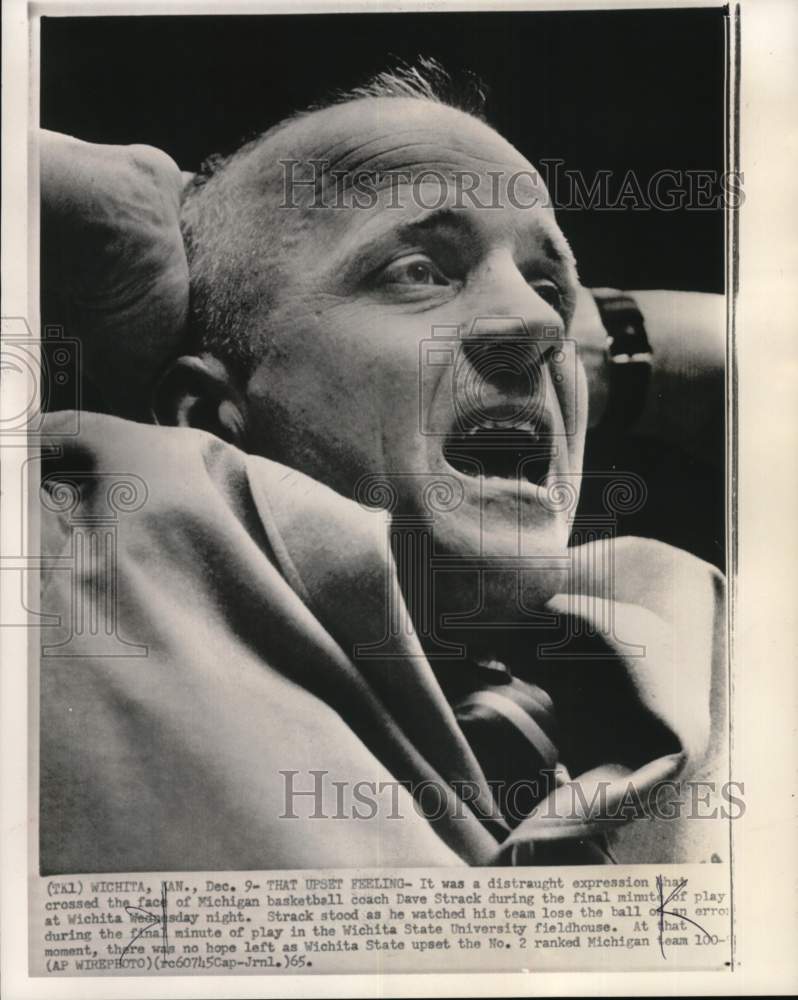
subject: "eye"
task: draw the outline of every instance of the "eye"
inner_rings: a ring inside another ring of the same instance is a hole
[[[532,286],[539,296],[557,311],[561,311],[563,304],[563,296],[561,291],[557,285],[551,281],[545,280],[543,281],[533,282]]]
[[[430,258],[422,254],[415,254],[395,261],[387,267],[383,273],[382,279],[385,284],[412,286],[436,286],[447,285],[451,283]]]

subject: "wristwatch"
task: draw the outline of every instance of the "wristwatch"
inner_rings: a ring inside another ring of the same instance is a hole
[[[608,402],[599,427],[629,431],[638,420],[644,408],[651,377],[652,350],[646,331],[643,317],[633,297],[627,293],[614,289],[600,288],[591,290],[607,334],[607,355],[609,374]]]

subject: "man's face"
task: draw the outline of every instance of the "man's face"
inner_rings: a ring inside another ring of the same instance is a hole
[[[432,515],[437,553],[490,560],[525,559],[524,603],[539,604],[562,585],[562,560],[568,541],[568,512],[551,503],[545,484],[565,480],[578,490],[586,415],[584,377],[565,334],[573,307],[576,278],[570,252],[546,202],[545,188],[529,163],[487,125],[457,111],[413,100],[372,99],[328,109],[287,128],[276,144],[250,156],[242,169],[244,187],[263,191],[266,173],[274,195],[275,158],[295,161],[279,169],[285,183],[276,223],[263,226],[263,256],[274,263],[263,270],[263,308],[251,315],[251,331],[270,345],[245,388],[249,450],[274,458],[366,503],[388,503],[400,515]],[[357,193],[341,179],[345,171],[379,173],[383,179]],[[320,160],[341,174],[314,192],[296,182],[321,174]],[[514,588],[512,570],[498,586],[505,600]]]

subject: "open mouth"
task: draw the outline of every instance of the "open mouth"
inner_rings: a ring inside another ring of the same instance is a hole
[[[443,448],[444,459],[458,472],[473,477],[485,476],[542,485],[549,474],[552,457],[551,436],[540,423],[531,421],[515,426],[497,421],[483,420],[476,426],[460,426],[447,435]]]

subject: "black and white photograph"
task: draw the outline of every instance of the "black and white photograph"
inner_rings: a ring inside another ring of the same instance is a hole
[[[750,197],[740,156],[740,5],[424,5],[273,8],[128,3],[30,8],[29,315],[4,311],[3,367],[31,386],[25,412],[0,425],[5,452],[26,456],[21,545],[4,567],[16,576],[2,622],[29,635],[30,968],[34,976],[455,971],[734,969],[734,828],[748,808],[744,769],[733,766],[739,433],[737,382],[739,223]]]
[[[41,863],[43,872],[700,861],[728,859],[727,823],[691,819],[673,787],[724,756],[725,385],[725,205],[745,194],[725,165],[726,10],[696,11],[248,17],[45,19],[41,42],[42,323],[79,348],[81,379],[53,380],[46,424],[61,452],[42,463],[43,551],[81,562],[45,575],[43,613],[60,615],[61,629],[44,630],[41,672]]]

